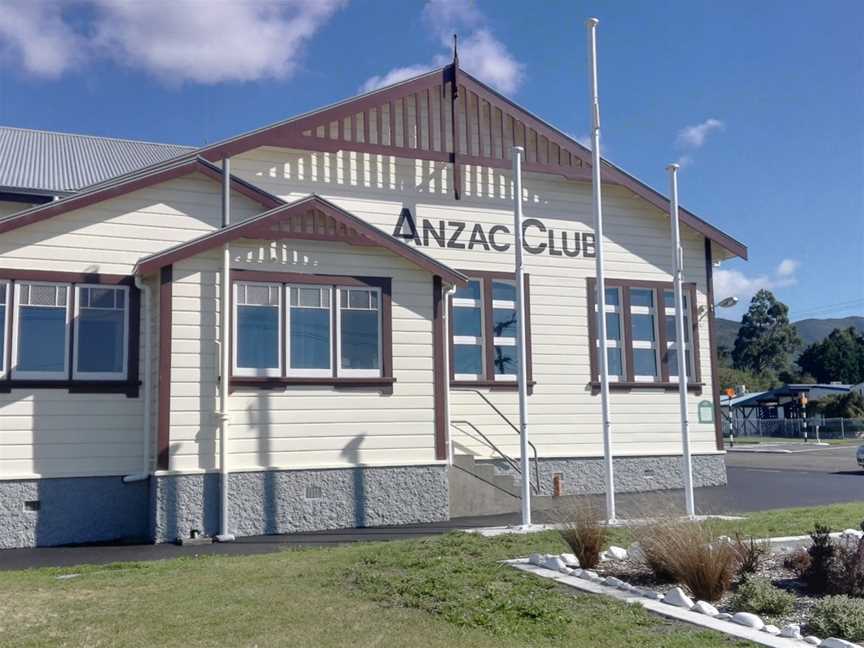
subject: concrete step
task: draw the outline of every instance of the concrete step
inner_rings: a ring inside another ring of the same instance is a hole
[[[453,464],[448,472],[450,496],[450,517],[459,517],[517,512],[520,505],[520,491],[518,482],[510,475],[498,474],[493,465],[482,463],[478,464],[471,455],[454,455]]]

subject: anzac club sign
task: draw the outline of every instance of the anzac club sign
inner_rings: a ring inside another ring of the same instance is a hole
[[[497,224],[490,227],[477,223],[472,226],[462,221],[421,219],[419,226],[407,206],[400,213],[392,235],[423,247],[436,246],[441,248],[495,251],[500,252],[508,251],[512,245],[512,232],[509,226]],[[596,254],[594,233],[557,230],[548,227],[540,220],[529,218],[523,221],[523,248],[531,254],[557,256],[594,258]]]

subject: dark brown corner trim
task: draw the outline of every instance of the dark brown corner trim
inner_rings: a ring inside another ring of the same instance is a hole
[[[435,456],[438,461],[447,459],[448,414],[446,408],[446,401],[447,381],[445,363],[445,341],[446,330],[444,322],[443,284],[441,278],[436,275],[433,280],[433,357],[435,448]]]
[[[709,338],[710,356],[711,388],[713,403],[716,446],[718,450],[722,450],[724,446],[722,423],[722,410],[720,404],[720,390],[718,364],[718,351],[716,337],[716,328],[714,307],[715,301],[713,282],[713,263],[712,244],[711,239],[705,238],[705,267],[706,271],[708,307],[707,311]]]
[[[157,469],[162,470],[168,470],[170,463],[170,435],[172,342],[172,307],[173,285],[173,269],[171,265],[161,268],[159,294],[159,355],[157,452]]]
[[[678,382],[670,382],[669,377],[665,339],[664,290],[671,290],[674,285],[670,282],[663,282],[639,280],[613,279],[607,278],[604,283],[608,287],[623,288],[621,304],[621,326],[624,345],[626,380],[608,383],[611,390],[659,389],[678,390]],[[660,382],[639,382],[635,380],[632,367],[633,348],[631,336],[632,325],[630,307],[629,288],[647,288],[653,290],[656,307],[656,319],[659,333],[657,343],[660,353]],[[586,279],[587,289],[587,312],[590,349],[589,360],[591,375],[589,384],[593,393],[598,393],[600,384],[598,380],[599,370],[597,359],[596,301],[596,279],[590,276]],[[693,351],[693,379],[688,384],[688,392],[702,393],[702,380],[699,350],[699,324],[698,309],[696,305],[696,283],[685,283],[683,287],[687,294],[690,306],[691,344]]]

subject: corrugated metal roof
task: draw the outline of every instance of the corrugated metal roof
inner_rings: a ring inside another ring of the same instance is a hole
[[[18,128],[0,126],[0,189],[10,191],[52,193],[62,194],[76,191],[84,187],[194,151],[194,147]]]

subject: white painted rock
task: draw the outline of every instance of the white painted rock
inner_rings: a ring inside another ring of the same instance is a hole
[[[644,593],[645,597],[653,600],[662,601],[664,597],[664,594],[654,591],[648,591]]]
[[[693,601],[688,597],[680,587],[676,587],[668,592],[661,601],[667,604],[690,610],[694,605]]]
[[[570,553],[562,553],[560,556],[561,560],[568,566],[572,568],[576,568],[581,567],[578,558],[574,554]]]
[[[850,528],[843,531],[841,535],[844,537],[847,537],[861,539],[864,535],[864,531]]]
[[[572,575],[578,578],[583,576],[584,570],[577,568],[572,570]]]
[[[732,619],[737,624],[759,630],[763,629],[765,625],[761,618],[755,614],[744,612],[735,613]]]
[[[809,644],[819,646],[821,643],[821,639],[815,636],[810,635],[810,636],[805,636],[804,641]]]
[[[566,566],[562,560],[558,556],[554,556],[545,560],[543,566],[548,569],[555,571],[559,571]]]
[[[718,620],[725,621],[730,621],[734,618],[733,617],[730,613],[724,613],[726,612],[718,614],[715,618]]]
[[[699,601],[693,606],[692,610],[711,617],[715,617],[718,616],[719,612],[716,607],[704,601]]]
[[[571,575],[573,574],[573,570],[565,565],[559,569],[560,573],[567,575]]]
[[[611,559],[618,560],[626,560],[628,556],[628,551],[622,547],[614,546],[610,546],[608,550],[608,554]]]
[[[586,580],[593,581],[602,580],[596,573],[590,570],[583,570],[581,577]]]
[[[860,648],[859,645],[842,639],[834,638],[829,638],[824,640],[819,644],[820,648]]]
[[[537,566],[542,566],[545,557],[538,553],[530,554],[529,560],[530,564]]]
[[[604,585],[611,587],[618,588],[625,584],[623,581],[615,577],[607,577],[604,581]]]
[[[800,627],[800,625],[796,624],[790,624],[783,627],[780,632],[781,637],[791,638],[801,640],[802,638]]]
[[[775,636],[780,634],[780,630],[777,626],[769,624],[769,625],[764,626],[763,631],[767,633]]]
[[[722,544],[730,544],[732,543],[732,539],[728,536],[724,535],[722,535],[718,537],[717,541]]]
[[[600,553],[599,560],[602,562],[608,561],[610,558],[608,551],[604,551]]]

